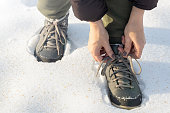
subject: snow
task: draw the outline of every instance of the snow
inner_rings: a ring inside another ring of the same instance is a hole
[[[142,73],[138,78],[141,89],[144,95],[142,106],[138,108],[130,110],[125,110],[117,108],[111,105],[107,94],[106,81],[104,77],[97,78],[95,76],[98,64],[94,62],[87,48],[89,26],[87,22],[82,22],[75,18],[71,10],[70,11],[68,37],[69,35],[69,41],[66,53],[62,60],[55,63],[47,63],[37,62],[35,58],[32,54],[37,40],[36,32],[43,26],[44,17],[39,12],[36,7],[36,0],[1,0],[0,7],[0,12],[1,16],[0,21],[0,93],[0,113],[131,113],[129,112],[138,113],[146,113],[150,112],[155,113],[170,113],[170,40],[169,36],[170,30],[170,9],[169,11],[170,1],[164,0],[159,1],[158,7],[152,11],[148,11],[145,13],[144,22],[147,44],[144,50],[142,58],[139,60],[143,69]]]

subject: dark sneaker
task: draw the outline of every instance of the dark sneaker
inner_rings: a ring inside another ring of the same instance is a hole
[[[34,54],[37,58],[38,61],[47,62],[54,62],[61,59],[63,57],[65,49],[67,38],[68,20],[68,15],[70,14],[68,14],[60,20],[46,19],[44,25],[44,26],[40,32],[40,39],[36,47]]]
[[[132,61],[132,59],[129,55],[128,59],[123,57],[118,51],[118,46],[120,45],[113,45],[111,46],[115,54],[115,58],[114,62],[111,58],[108,58],[106,63],[103,69],[102,70],[102,75],[105,75],[106,77],[109,90],[109,94],[112,105],[113,105],[120,108],[127,109],[132,109],[137,107],[141,105],[142,99],[142,94],[137,80],[135,70],[134,72]],[[140,74],[141,70],[141,66],[140,68],[140,72],[137,74]],[[139,66],[140,66],[139,62],[137,62]]]

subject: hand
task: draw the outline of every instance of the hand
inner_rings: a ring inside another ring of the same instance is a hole
[[[122,36],[122,42],[124,45],[124,49],[119,48],[119,49],[123,54],[123,56],[127,57],[128,54],[131,54],[133,58],[139,59],[140,58],[141,58],[142,53],[145,43],[146,43],[144,33],[143,22],[143,18],[144,10],[136,8],[137,7],[133,7],[132,10],[130,18],[128,23],[125,28],[124,32],[124,36]]]
[[[112,58],[113,59],[114,54],[110,46],[109,41],[109,36],[101,20],[94,22],[90,22],[90,31],[89,35],[88,48],[90,52],[93,57],[97,62],[101,62],[105,56],[108,56]]]

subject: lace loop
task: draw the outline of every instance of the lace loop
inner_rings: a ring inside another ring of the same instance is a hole
[[[136,61],[138,65],[140,70],[139,71],[138,73],[135,72],[134,67],[132,62],[132,58],[130,54],[128,57],[128,58],[130,62],[130,64],[132,71],[135,75],[140,75],[142,71],[141,65],[140,64],[136,58],[135,61]]]

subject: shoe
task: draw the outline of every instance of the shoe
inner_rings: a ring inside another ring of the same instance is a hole
[[[127,109],[129,110],[140,106],[142,102],[142,94],[136,76],[136,73],[133,68],[132,59],[130,56],[128,58],[124,58],[118,51],[118,49],[119,45],[111,45],[112,48],[115,54],[115,60],[113,60],[109,57],[105,58],[102,63],[104,63],[105,60],[106,62],[106,63],[103,68],[101,74],[105,76],[106,76],[109,92],[110,102],[111,100],[112,105],[113,105],[119,108]],[[140,74],[141,72],[141,67],[138,61],[136,60],[138,64],[140,67],[140,72],[138,73],[137,74]],[[102,64],[101,63],[99,67],[98,71],[99,70]]]
[[[69,14],[66,15],[66,16],[59,20],[50,19],[46,19],[44,23],[44,27],[42,29],[39,34],[40,34],[40,39],[38,43],[34,52],[34,54],[38,61],[47,62],[57,62],[55,61],[61,60],[64,54],[66,44],[67,40],[67,36],[68,22],[68,18]]]

